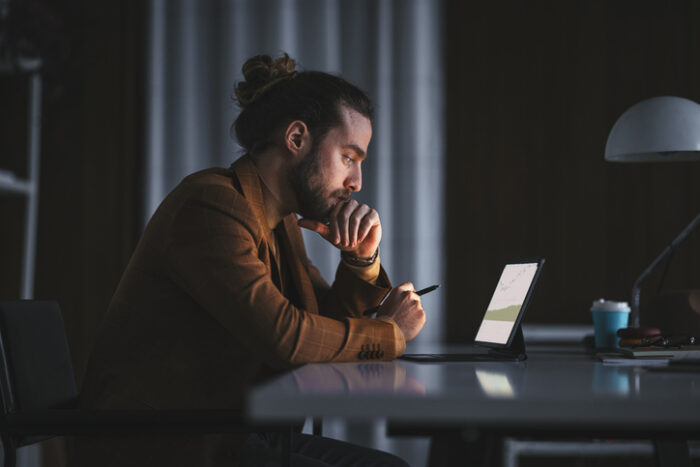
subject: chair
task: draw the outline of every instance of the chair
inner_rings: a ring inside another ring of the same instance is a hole
[[[78,395],[62,318],[58,303],[51,301],[20,300],[0,302],[0,399],[1,403],[0,428],[4,453],[4,467],[14,467],[16,462],[16,449],[58,435],[184,434],[227,433],[257,430],[288,432],[281,455],[283,464],[289,465],[291,434],[290,427],[252,427],[238,410],[85,410],[77,408]]]

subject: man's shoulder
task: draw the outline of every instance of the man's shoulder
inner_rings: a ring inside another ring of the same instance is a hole
[[[247,200],[234,171],[230,168],[209,168],[189,175],[174,189],[170,196],[174,199],[172,204],[182,215],[192,215],[192,210],[207,212],[215,211],[238,219],[246,224],[258,222],[249,199]]]
[[[234,171],[229,168],[222,168],[216,167],[202,170],[189,175],[183,179],[173,192],[178,197],[190,199],[195,198],[202,198],[214,201],[221,198],[225,198],[228,203],[232,201],[245,204],[245,197],[242,189],[236,178]]]
[[[180,184],[180,187],[184,187],[194,189],[205,186],[218,186],[226,189],[233,190],[241,194],[240,189],[234,182],[234,171],[230,168],[213,167],[193,173],[185,177]]]

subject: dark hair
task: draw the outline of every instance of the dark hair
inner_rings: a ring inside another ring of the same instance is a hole
[[[327,73],[314,71],[295,71],[295,61],[286,54],[274,60],[269,55],[258,55],[247,60],[242,69],[245,80],[237,83],[235,89],[236,100],[242,110],[232,126],[238,141],[249,153],[257,152],[268,146],[275,131],[295,120],[303,121],[309,130],[313,144],[317,144],[330,129],[342,123],[340,109],[341,105],[347,106],[371,120],[373,116],[373,108],[370,100],[364,92],[352,84],[341,78]]]

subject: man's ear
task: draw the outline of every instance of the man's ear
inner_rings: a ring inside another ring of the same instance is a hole
[[[294,155],[305,153],[307,148],[311,142],[309,131],[305,123],[299,120],[295,120],[289,124],[285,131],[284,140],[285,147]]]

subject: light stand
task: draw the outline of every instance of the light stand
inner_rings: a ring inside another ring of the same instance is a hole
[[[698,214],[690,223],[663,251],[642,273],[637,279],[633,286],[631,298],[631,309],[630,322],[629,326],[633,328],[640,328],[640,303],[641,285],[650,275],[659,263],[673,254],[680,245],[697,226],[700,222],[700,214]]]
[[[619,117],[611,129],[605,148],[605,160],[610,162],[633,163],[684,162],[700,161],[700,105],[692,100],[671,96],[662,96],[647,99],[632,106]],[[644,271],[637,279],[632,288],[630,321],[629,326],[640,331],[640,294],[641,286],[660,262],[670,257],[685,239],[700,223],[699,214]]]

